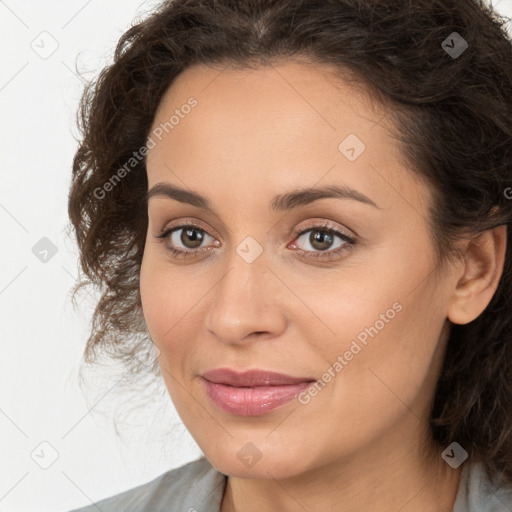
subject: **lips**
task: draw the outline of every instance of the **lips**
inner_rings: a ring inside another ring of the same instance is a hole
[[[316,380],[309,377],[294,377],[278,373],[259,370],[253,370],[241,373],[225,368],[205,372],[202,376],[207,396],[222,410],[231,414],[242,416],[257,416],[268,413],[273,410],[290,402]]]
[[[310,377],[295,377],[278,373],[260,370],[251,370],[244,372],[239,372],[226,368],[220,368],[204,372],[203,378],[213,383],[222,384],[237,387],[277,386],[282,386],[314,381],[317,379]]]

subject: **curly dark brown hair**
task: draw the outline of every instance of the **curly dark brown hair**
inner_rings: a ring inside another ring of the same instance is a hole
[[[505,224],[509,239],[512,214],[512,44],[504,23],[509,19],[497,14],[491,5],[480,0],[168,0],[122,35],[116,48],[113,62],[85,87],[78,114],[81,139],[73,161],[73,174],[69,197],[69,214],[80,252],[81,277],[72,296],[85,284],[101,288],[83,360],[93,363],[100,352],[121,360],[131,375],[156,372],[159,365],[146,366],[136,355],[148,350],[151,340],[143,316],[139,291],[139,275],[148,224],[146,194],[148,185],[144,153],[155,112],[166,90],[183,70],[197,63],[244,69],[253,66],[268,66],[280,59],[301,59],[314,65],[328,63],[340,70],[340,77],[370,92],[372,97],[389,107],[400,150],[409,167],[431,185],[435,197],[429,214],[430,228],[440,268],[454,256],[456,240]],[[500,474],[508,485],[512,480],[512,244],[507,244],[505,268],[492,300],[483,313],[467,325],[452,325],[431,414],[430,426],[433,439],[444,447],[457,440],[473,460],[482,462],[488,477]]]

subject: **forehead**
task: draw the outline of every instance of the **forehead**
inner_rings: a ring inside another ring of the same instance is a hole
[[[330,65],[307,64],[290,61],[282,61],[277,64],[253,69],[236,69],[198,65],[187,69],[178,76],[163,97],[154,119],[153,128],[169,120],[169,115],[182,108],[190,97],[197,99],[198,105],[193,110],[195,135],[221,138],[226,135],[241,136],[258,130],[258,140],[265,141],[279,133],[279,143],[284,144],[284,136],[311,129],[308,139],[317,134],[323,136],[348,127],[361,130],[370,129],[387,111],[371,98],[364,88],[346,84]],[[173,127],[173,134],[186,131],[186,122],[181,128]]]
[[[392,204],[398,193],[421,204],[425,200],[424,185],[403,166],[396,141],[390,137],[386,123],[390,121],[387,108],[374,101],[363,88],[344,83],[341,74],[337,79],[333,67],[285,61],[278,64],[254,69],[234,69],[201,65],[189,68],[179,75],[163,97],[155,116],[152,130],[167,126],[154,148],[149,151],[147,163],[149,186],[160,181],[178,182],[177,176],[195,188],[215,186],[221,183],[232,192],[236,188],[258,191],[265,185],[275,190],[293,185],[310,186],[325,178],[325,184],[334,182],[353,186],[369,196],[378,194],[384,207]],[[359,154],[355,160],[349,159],[344,151],[353,145]],[[197,102],[193,108],[187,108],[191,97]],[[169,121],[173,114],[175,119],[170,128]]]

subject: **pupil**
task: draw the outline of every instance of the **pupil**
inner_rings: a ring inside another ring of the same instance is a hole
[[[194,228],[190,228],[182,231],[181,240],[184,244],[184,245],[188,246],[191,240],[192,249],[193,248],[200,246],[203,238],[203,235],[201,234],[194,236],[194,233],[199,233],[199,230],[198,230]],[[187,236],[189,240],[187,240],[183,237]]]
[[[312,246],[319,250],[327,250],[332,243],[332,234],[325,232],[317,231],[311,233],[310,238],[310,242]],[[319,242],[320,246],[317,246]]]

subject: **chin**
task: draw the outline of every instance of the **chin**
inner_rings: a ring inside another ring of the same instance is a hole
[[[248,442],[241,449],[238,445],[229,447],[218,445],[212,449],[206,450],[202,449],[205,456],[214,467],[222,473],[233,477],[257,479],[283,479],[297,475],[307,470],[304,459],[297,451],[289,450],[285,445],[277,449],[269,447],[258,450]]]

